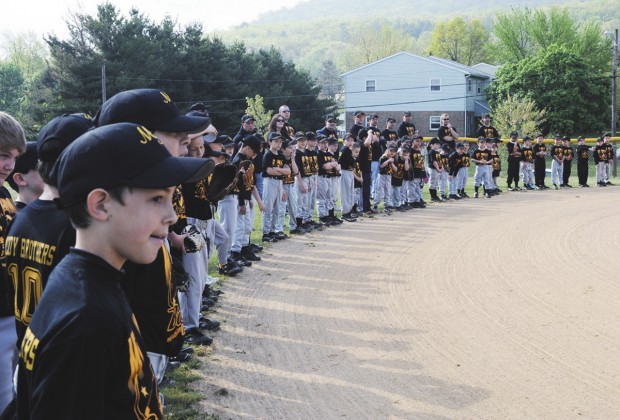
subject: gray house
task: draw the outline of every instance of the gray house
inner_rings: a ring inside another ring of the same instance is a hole
[[[343,74],[344,84],[345,130],[353,124],[353,115],[356,110],[363,110],[368,117],[372,113],[379,114],[379,128],[384,129],[387,117],[392,116],[400,123],[403,113],[409,110],[412,114],[412,121],[424,137],[435,135],[440,123],[440,115],[445,112],[450,114],[451,123],[461,135],[474,136],[477,129],[480,117],[490,110],[485,98],[485,90],[493,80],[497,67],[483,63],[470,67],[445,59],[434,57],[424,57],[406,52],[401,52]]]

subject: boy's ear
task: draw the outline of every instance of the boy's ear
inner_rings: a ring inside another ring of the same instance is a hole
[[[27,186],[27,183],[22,173],[14,173],[12,176],[12,177],[14,181],[19,187],[26,186]]]
[[[109,207],[109,203],[111,199],[110,194],[106,190],[102,189],[95,189],[89,193],[86,200],[86,204],[89,215],[95,220],[102,221],[106,221],[110,218]]]

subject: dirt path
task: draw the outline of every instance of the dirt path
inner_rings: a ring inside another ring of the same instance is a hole
[[[431,208],[350,224],[278,243],[262,254],[264,260],[223,286],[226,294],[217,315],[227,321],[217,336],[213,360],[206,365],[205,380],[199,385],[205,394],[204,410],[221,418],[302,419],[390,419],[617,418],[620,412],[620,283],[618,273],[620,187],[537,192],[509,193],[497,198],[436,205]],[[223,387],[228,395],[216,395]]]

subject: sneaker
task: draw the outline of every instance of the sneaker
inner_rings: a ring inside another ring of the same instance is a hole
[[[521,187],[517,186],[513,189],[516,191],[523,191],[523,189]]]
[[[512,186],[508,186],[507,189],[509,191],[515,191],[515,190]]]
[[[461,197],[455,194],[450,194],[449,197],[450,199],[459,200],[461,199]]]
[[[189,344],[200,345],[211,345],[214,340],[210,337],[205,335],[197,328],[191,328],[186,330],[185,339],[185,343]]]
[[[322,216],[324,217],[320,217],[319,220],[324,226],[331,226],[333,225],[332,220],[328,217],[330,216]]]
[[[613,184],[609,181],[608,181],[604,183],[608,186],[610,186],[615,185]]]
[[[301,235],[306,233],[306,230],[301,227],[296,227],[296,228],[289,231],[290,234],[297,235]]]
[[[438,197],[433,197],[429,200],[432,202],[436,202],[438,203],[444,201],[440,198]]]
[[[465,192],[464,192],[461,194],[462,198],[470,198],[470,196]]]
[[[231,257],[237,264],[241,264],[246,267],[251,267],[253,262],[246,260],[240,252],[233,252],[235,251],[231,252]]]
[[[262,242],[268,243],[272,243],[277,241],[277,239],[273,238],[268,232],[267,234],[263,234],[262,238]]]
[[[491,198],[491,194],[487,193],[484,194],[486,199]]]
[[[588,188],[591,187],[587,184],[583,184],[582,187]]]
[[[255,244],[251,243],[247,246],[255,253],[258,253],[262,251],[263,251],[264,248],[262,246]]]
[[[241,252],[241,256],[245,259],[249,261],[261,261],[261,257],[258,256],[247,247],[242,247]]]
[[[283,232],[275,232],[274,235],[278,240],[284,240],[289,238],[290,237]]]
[[[400,212],[405,212],[407,209],[403,206],[402,205],[397,207],[396,206],[396,210]]]
[[[450,199],[444,194],[442,194],[440,198],[442,199],[440,200],[447,201]]]
[[[555,184],[553,184],[554,189],[557,190],[559,189],[557,185]]]
[[[349,213],[347,213],[342,215],[342,219],[348,222],[354,222],[358,221]]]
[[[343,220],[335,216],[329,216],[332,221],[333,224],[338,225],[342,224],[343,222]]]
[[[177,362],[181,363],[189,361],[192,357],[191,354],[183,352],[179,352],[178,354],[172,357],[170,357],[169,361],[172,362]]]
[[[477,192],[474,193],[474,198],[479,198],[479,193]]]
[[[569,184],[564,184],[566,188],[574,188]]]
[[[200,329],[212,331],[218,331],[220,328],[221,323],[218,321],[214,321],[204,317],[200,317],[199,327]]]

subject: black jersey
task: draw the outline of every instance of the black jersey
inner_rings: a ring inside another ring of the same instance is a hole
[[[456,144],[454,139],[450,140],[445,140],[444,137],[448,136],[452,136],[452,134],[449,128],[442,126],[438,129],[437,133],[437,137],[441,140],[441,145],[447,144],[450,148],[451,150],[455,150],[455,148]],[[457,131],[456,127],[452,127],[452,130]]]
[[[563,146],[563,154],[565,159],[564,162],[567,163],[572,161],[574,157],[574,150],[569,146]]]
[[[331,138],[338,139],[338,132],[335,130],[331,130],[326,127],[323,127],[323,128],[317,131],[316,134],[319,135],[323,135],[327,137],[327,138]]]
[[[172,230],[178,234],[185,228],[187,224],[185,208],[185,204],[182,192],[182,186],[177,186],[173,194],[172,201],[173,207],[178,218],[172,229]]]
[[[10,192],[4,187],[0,187],[0,275],[0,317],[8,317],[14,315],[13,289],[13,285],[7,273],[6,257],[4,244],[8,228],[16,215],[17,211],[12,200]]]
[[[318,154],[316,150],[312,149],[305,149],[305,154],[307,159],[310,166],[311,172],[313,175],[317,175],[319,170],[318,161]]]
[[[308,155],[306,150],[297,150],[296,153],[295,160],[300,174],[302,178],[306,178],[312,175],[311,163]]]
[[[208,220],[213,218],[213,213],[211,204],[207,197],[208,182],[207,178],[193,183],[188,183],[182,184],[182,193],[185,205],[185,212],[187,217],[189,217],[201,220]]]
[[[491,152],[492,160],[492,170],[497,172],[501,171],[501,160],[500,155],[496,152]]]
[[[491,126],[487,126],[489,127],[483,125],[479,128],[477,133],[477,137],[494,138],[500,138],[499,133],[497,129]]]
[[[251,199],[252,190],[256,184],[255,173],[255,168],[252,160],[250,160],[242,153],[237,153],[233,159],[232,164],[240,169],[242,163],[247,163],[247,168],[245,172],[241,171],[238,172],[237,180],[233,189],[239,196],[238,204],[241,206],[245,205],[245,201]]]
[[[152,263],[144,265],[127,262],[123,268],[126,273],[126,278],[121,284],[127,296],[129,304],[135,316],[141,332],[146,350],[150,352],[166,355],[170,357],[176,356],[183,347],[185,332],[175,287],[172,282],[172,261],[167,247],[163,245]]]
[[[547,148],[545,144],[538,144],[538,143],[533,146],[533,150],[535,155],[535,160],[540,161],[545,161],[545,155],[539,155],[539,153],[547,152]]]
[[[371,143],[372,153],[372,161],[378,162],[380,158],[384,152],[384,146],[386,143],[385,139],[381,139],[382,134],[380,130],[376,127],[369,126],[366,128],[369,133],[372,132],[374,133],[378,140]]]
[[[441,169],[443,168],[441,164],[440,151],[431,149],[428,154],[428,166],[432,169],[436,169],[434,164],[435,162],[438,164],[438,168]]]
[[[607,148],[605,144],[601,144],[603,145],[597,145],[595,149],[593,154],[595,163],[607,162],[608,158],[607,152]]]
[[[58,209],[54,201],[37,199],[19,213],[19,217],[15,218],[9,230],[5,245],[8,273],[14,287],[15,316],[18,339],[17,345],[18,349],[47,283],[48,279],[54,267],[69,253],[70,247],[75,246],[75,231],[70,222],[68,212]]]
[[[518,143],[514,142],[508,142],[506,146],[508,154],[508,160],[511,161],[520,161],[521,159],[521,147]]]
[[[401,137],[399,137],[397,132],[393,130],[390,130],[386,129],[381,132],[381,137],[387,141],[396,141]]]
[[[319,172],[318,172],[320,176],[324,176],[331,177],[336,176],[336,170],[333,168],[325,169],[323,165],[330,163],[334,161],[334,157],[332,153],[328,151],[324,151],[318,150],[318,158]]]
[[[466,153],[464,153],[463,156],[462,160],[463,164],[463,167],[468,168],[469,168],[471,163],[470,160],[470,156]]]
[[[353,158],[351,150],[347,147],[343,147],[342,151],[338,160],[342,170],[354,171],[356,162],[355,158]]]
[[[563,146],[559,145],[555,145],[551,147],[550,152],[550,153],[552,157],[558,159],[556,160],[560,160],[563,158],[564,154],[564,150]]]
[[[395,156],[394,166],[396,166],[396,170],[392,172],[391,181],[391,186],[402,186],[405,175],[406,170],[405,169],[405,161],[403,157],[399,156]]]
[[[144,347],[140,331],[120,284],[124,275],[102,259],[85,251],[72,249],[51,274],[44,294],[25,334],[20,353],[17,386],[18,393],[17,412],[20,419],[40,418],[71,419],[87,418],[116,419],[143,418],[153,419],[164,418],[156,381]]]
[[[533,147],[523,147],[521,151],[521,159],[523,162],[532,163],[534,162],[534,152],[532,148]]]
[[[296,133],[295,129],[292,125],[287,122],[285,122],[281,133],[284,138],[288,140],[290,140],[294,139]]]
[[[389,158],[386,156],[382,156],[379,160],[380,166],[379,170],[379,174],[384,175],[390,175],[394,172],[392,166],[393,162],[388,164],[384,166],[383,165]],[[394,157],[395,161],[396,157]]]
[[[359,163],[356,158],[355,169],[354,171],[355,175],[356,175],[361,178],[362,176],[362,174]],[[361,182],[356,179],[354,179],[354,188],[362,188],[362,182]]]
[[[263,158],[263,176],[280,180],[284,179],[284,175],[270,175],[266,172],[268,168],[284,168],[284,156],[280,153],[275,154],[269,149],[265,154]]]
[[[464,167],[464,160],[467,156],[464,154],[460,154],[457,152],[452,152],[449,157],[449,175],[454,176],[456,176],[459,170],[463,167]]]
[[[493,159],[491,151],[487,149],[481,150],[482,149],[477,149],[472,152],[470,156],[472,160],[481,161],[492,161]],[[474,162],[477,165],[488,165],[488,163],[486,164]]]
[[[607,161],[610,162],[612,161],[613,157],[613,147],[612,143],[604,143],[605,148],[606,146],[607,152]]]
[[[416,128],[414,124],[403,121],[404,122],[401,122],[397,129],[397,133],[399,138],[406,136],[410,138],[412,138],[415,134]]]
[[[577,148],[576,153],[577,159],[579,163],[588,163],[589,159],[589,151],[590,147],[584,144],[585,145],[579,145]]]
[[[441,165],[440,165],[444,170],[449,172],[450,171],[450,167],[449,156],[446,152],[446,154],[440,153],[439,155],[439,159],[441,163]]]
[[[371,173],[371,163],[373,159],[372,145],[367,146],[360,142],[361,147],[360,149],[360,153],[358,157],[358,162],[360,166],[362,173]]]
[[[350,133],[356,138],[357,138],[360,130],[364,128],[362,125],[353,124],[349,130],[349,134]]]
[[[284,176],[283,179],[283,184],[294,184],[297,173],[294,173],[293,170],[292,159],[284,157],[284,161],[285,165],[288,165],[291,170],[289,174]]]
[[[422,178],[426,177],[426,171],[424,163],[424,158],[420,150],[412,149],[411,151],[410,158],[413,169],[413,174],[414,178]]]

